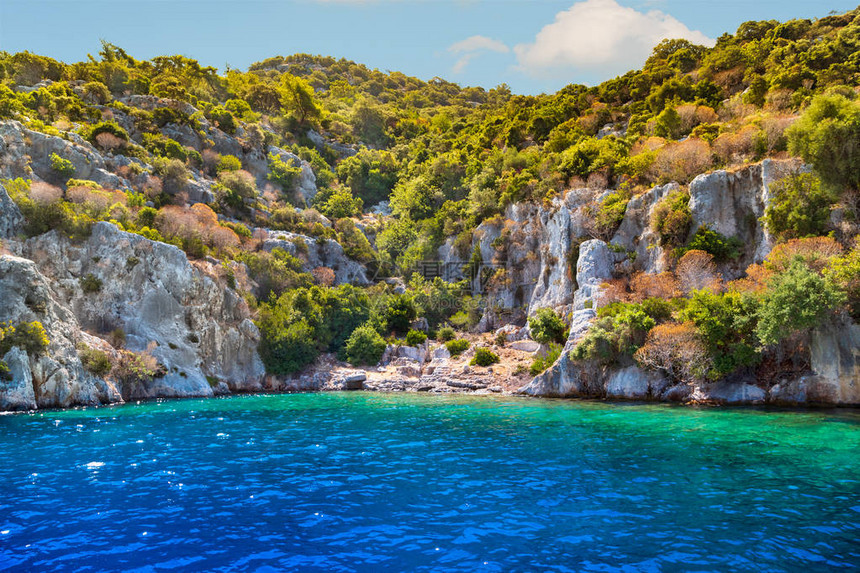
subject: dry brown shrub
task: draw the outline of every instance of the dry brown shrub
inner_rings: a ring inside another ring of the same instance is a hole
[[[765,290],[770,279],[774,273],[763,266],[758,264],[752,264],[746,270],[746,276],[731,282],[727,285],[728,289],[740,292],[755,293],[760,293]]]
[[[190,212],[194,215],[198,222],[203,225],[209,227],[218,226],[218,216],[211,208],[204,204],[200,203],[196,203],[189,208]]]
[[[675,181],[682,183],[687,183],[697,175],[708,170],[712,163],[711,150],[709,144],[701,139],[692,137],[680,142],[672,143],[664,147],[657,152],[657,157],[648,172],[654,180]]]
[[[588,113],[588,114],[581,116],[578,121],[579,125],[586,134],[596,134],[602,125],[600,114],[596,113]]]
[[[628,284],[626,278],[619,278],[610,280],[601,284],[600,291],[596,297],[595,306],[599,308],[618,302],[629,302]]]
[[[63,191],[59,188],[53,185],[42,182],[32,182],[30,186],[29,195],[34,202],[41,204],[47,204],[55,202],[61,199],[63,195]]]
[[[213,247],[217,249],[237,248],[241,243],[239,236],[231,229],[219,226],[211,230],[210,242]]]
[[[153,175],[146,175],[145,181],[140,186],[140,190],[149,200],[153,200],[161,194],[163,189],[161,177]]]
[[[786,116],[776,116],[767,118],[762,121],[762,129],[767,137],[768,145],[768,151],[771,152],[780,147],[784,148],[786,141],[785,131],[796,121],[797,116]]]
[[[109,151],[126,148],[127,143],[126,141],[108,132],[102,132],[97,135],[95,139],[98,146],[103,149]]]
[[[812,269],[818,272],[822,271],[832,259],[841,255],[843,251],[842,246],[831,237],[812,237],[814,238],[793,239],[776,246],[767,257],[765,264],[767,268],[776,272],[782,272],[787,268],[793,259],[799,257]]]
[[[769,91],[766,97],[766,108],[778,111],[790,111],[792,107],[792,91],[788,89],[778,89]]]
[[[66,197],[70,202],[83,205],[87,205],[98,210],[102,210],[106,209],[112,204],[110,194],[106,192],[83,186],[69,188],[66,193]]]
[[[721,276],[717,271],[713,255],[704,251],[694,249],[689,251],[682,256],[676,268],[676,274],[685,293],[697,290],[706,289],[716,292],[720,290],[722,282]]]
[[[334,285],[336,278],[335,273],[330,267],[316,267],[311,272],[315,282],[320,285],[325,286],[330,286]]]
[[[694,104],[685,104],[677,107],[676,111],[680,117],[682,133],[688,133],[699,124],[715,122],[719,119],[713,108],[706,106],[698,106]]]
[[[660,298],[667,299],[674,298],[680,295],[680,286],[677,280],[671,272],[665,272],[657,274],[638,272],[631,277],[630,286],[632,293],[631,300],[634,302],[640,302],[648,298]]]
[[[737,132],[731,133],[724,133],[717,137],[713,142],[714,152],[727,164],[741,162],[753,153],[755,141],[760,130],[756,127],[752,125],[747,125]]]
[[[717,122],[719,118],[717,114],[714,109],[708,106],[697,106],[696,111],[696,120],[700,123],[710,123]]]
[[[185,239],[197,238],[207,245],[219,249],[238,247],[242,242],[233,230],[219,224],[217,214],[204,204],[197,203],[189,207],[171,205],[163,207],[156,217],[155,224],[159,231],[166,236],[175,236]]]
[[[719,112],[719,119],[724,122],[733,121],[744,118],[757,112],[756,106],[752,104],[748,104],[744,103],[741,97],[737,96],[730,99],[721,106]]]
[[[653,151],[663,147],[667,143],[665,139],[657,136],[652,136],[638,140],[634,145],[633,145],[629,154],[631,157],[646,151]]]
[[[581,177],[577,175],[573,175],[568,181],[568,187],[572,189],[579,189],[586,188],[587,184],[585,180]]]
[[[609,188],[609,177],[608,170],[600,170],[602,171],[597,171],[590,174],[587,179],[586,185],[589,189],[602,190]]]
[[[656,326],[649,331],[644,345],[633,355],[640,366],[664,372],[672,382],[691,383],[704,378],[711,366],[711,359],[706,346],[692,323],[667,323]]]
[[[203,169],[213,175],[215,174],[217,165],[220,160],[221,156],[220,154],[210,149],[205,149],[201,154],[202,163]]]

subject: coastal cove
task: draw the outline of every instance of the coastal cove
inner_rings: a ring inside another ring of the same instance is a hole
[[[856,540],[860,523],[860,413],[851,409],[802,411],[685,407],[653,404],[370,392],[327,392],[163,401],[0,415],[0,480],[4,483],[0,527],[0,568],[61,570],[72,560],[105,570],[141,566],[201,569],[254,569],[265,564],[283,570],[439,570],[498,571],[515,569],[598,570],[627,566],[641,571],[689,567],[699,569],[830,570],[860,566]]]

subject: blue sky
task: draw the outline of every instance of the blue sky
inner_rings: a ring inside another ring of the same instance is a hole
[[[1,0],[0,5],[0,51],[30,50],[69,62],[85,59],[88,53],[97,54],[100,38],[121,46],[139,59],[177,52],[222,69],[227,65],[240,69],[267,57],[300,52],[344,57],[381,70],[396,70],[425,79],[437,76],[465,85],[492,87],[505,82],[517,93],[553,92],[571,82],[593,84],[641,66],[653,45],[663,36],[684,37],[706,44],[747,20],[812,18],[856,8],[856,0],[434,0],[415,1],[405,0],[243,0]]]

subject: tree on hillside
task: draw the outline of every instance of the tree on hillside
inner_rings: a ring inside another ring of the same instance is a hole
[[[846,188],[860,189],[860,102],[840,94],[817,96],[798,121],[787,131],[790,152],[799,155],[813,166],[823,182],[838,191],[842,191]]]

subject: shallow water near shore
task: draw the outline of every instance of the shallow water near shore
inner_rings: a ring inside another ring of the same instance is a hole
[[[458,570],[462,571],[563,570],[823,570],[860,568],[860,411],[771,411],[488,397],[361,393],[321,393],[156,402],[109,407],[0,416],[0,568],[19,570],[296,570],[309,571]]]

